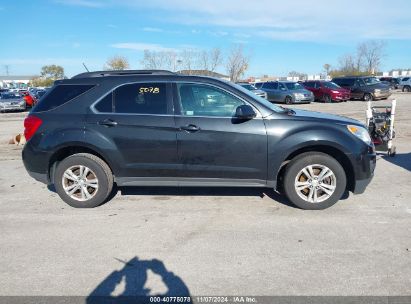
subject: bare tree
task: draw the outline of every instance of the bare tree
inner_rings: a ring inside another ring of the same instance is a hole
[[[340,71],[343,73],[347,73],[348,74],[353,73],[357,70],[356,67],[355,58],[350,54],[345,54],[339,58]]]
[[[217,67],[221,65],[223,61],[222,52],[220,48],[213,48],[209,53],[210,68],[208,69],[212,72],[214,72],[215,71]]]
[[[194,70],[196,65],[196,62],[198,62],[198,52],[192,49],[186,49],[181,52],[181,54],[182,66],[184,70],[186,70],[188,75],[192,75],[192,70]]]
[[[105,69],[110,70],[125,70],[130,68],[130,66],[127,58],[126,58],[122,56],[115,56],[108,59],[104,67]]]
[[[229,74],[230,80],[234,82],[238,81],[241,76],[245,73],[249,66],[249,58],[248,56],[244,54],[244,50],[242,45],[235,45],[237,46],[233,46],[231,50],[227,59],[226,65],[227,73]]]
[[[206,71],[209,71],[210,69],[210,61],[209,54],[208,52],[204,50],[199,55],[199,64],[200,68]]]
[[[386,45],[384,41],[375,40],[371,40],[366,42],[360,43],[357,48],[357,60],[362,59],[364,66],[364,70],[369,73],[374,74],[377,72],[381,64],[382,59],[384,56],[384,52]]]
[[[141,63],[145,69],[160,69],[164,68],[165,62],[164,58],[159,52],[147,50],[144,50],[144,55]]]
[[[326,63],[326,64],[323,65],[323,68],[326,74],[326,76],[328,76],[331,69],[331,65]]]
[[[218,66],[222,65],[222,53],[220,48],[214,48],[208,51],[205,50],[199,53],[198,56],[199,67],[204,70],[210,72],[214,72]]]

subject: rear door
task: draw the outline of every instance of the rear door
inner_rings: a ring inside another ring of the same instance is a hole
[[[238,106],[248,103],[244,100],[227,91],[209,84],[191,83],[176,83],[175,88],[175,109],[181,114],[176,116],[178,151],[178,158],[183,167],[182,176],[191,180],[202,180],[206,182],[219,184],[221,183],[237,185],[264,185],[267,178],[267,138],[265,125],[260,113],[255,109],[258,114],[257,118],[238,121],[233,115]]]
[[[117,175],[122,178],[139,177],[170,177],[175,176],[179,170],[177,159],[176,132],[174,120],[170,84],[158,82],[138,82],[121,85],[115,89],[96,103],[92,108],[93,113],[87,116],[87,128],[98,133],[104,140],[109,141],[114,149],[106,152],[116,156],[116,165],[119,169]]]

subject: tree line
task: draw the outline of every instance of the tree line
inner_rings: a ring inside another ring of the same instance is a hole
[[[248,69],[250,62],[250,55],[246,51],[242,45],[234,45],[228,50],[224,51],[220,48],[213,48],[206,50],[191,49],[189,48],[178,51],[171,50],[167,51],[145,50],[140,63],[143,69],[164,69],[191,75],[198,74],[200,71],[202,75],[211,74],[224,67],[227,74],[233,83],[240,80]],[[375,75],[381,68],[382,61],[385,56],[386,42],[378,40],[372,40],[357,44],[355,52],[344,54],[338,58],[338,66],[333,69],[332,65],[327,63],[323,65],[323,76],[335,77],[346,75]],[[51,86],[55,80],[66,78],[64,72],[64,68],[58,65],[48,65],[42,67],[40,76],[32,79],[31,86]],[[130,64],[128,59],[123,56],[115,56],[108,59],[103,67],[106,70],[125,70],[130,69]],[[287,76],[297,77],[301,79],[306,79],[308,74],[295,71],[290,71]]]

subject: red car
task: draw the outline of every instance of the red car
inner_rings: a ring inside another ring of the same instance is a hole
[[[312,81],[306,81],[301,83],[306,89],[311,91],[314,95],[316,100],[321,100],[321,101],[329,103],[334,101],[335,102],[348,101],[351,97],[351,93],[349,90],[345,89],[334,83],[329,81],[323,81],[316,80]]]

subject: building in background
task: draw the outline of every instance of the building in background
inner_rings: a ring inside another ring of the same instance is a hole
[[[9,75],[7,76],[0,76],[0,88],[10,88],[23,89],[27,89],[28,86],[31,80],[32,79],[39,76],[33,75],[27,75],[13,76]]]

